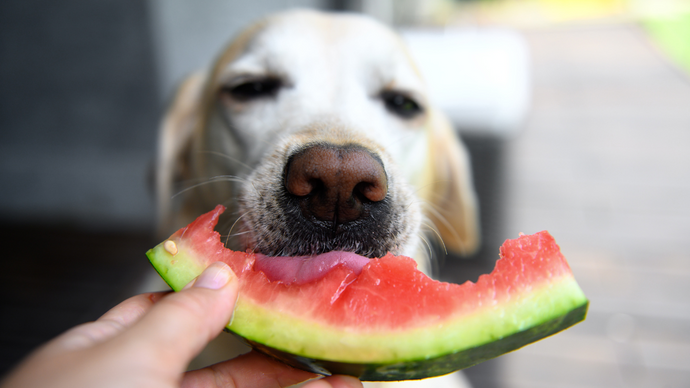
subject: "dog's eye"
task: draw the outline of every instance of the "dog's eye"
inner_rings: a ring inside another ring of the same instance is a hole
[[[381,94],[381,96],[387,109],[393,113],[405,119],[410,119],[415,117],[423,112],[422,107],[414,100],[403,93],[392,91],[386,91]]]
[[[264,79],[257,79],[249,80],[238,85],[224,88],[223,91],[236,100],[241,101],[247,101],[265,97],[270,97],[276,95],[281,86],[281,80],[274,78],[266,78]]]

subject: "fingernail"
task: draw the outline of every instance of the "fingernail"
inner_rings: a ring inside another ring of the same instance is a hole
[[[220,262],[215,262],[208,267],[191,283],[191,287],[214,289],[219,289],[225,286],[235,275],[227,264]]]

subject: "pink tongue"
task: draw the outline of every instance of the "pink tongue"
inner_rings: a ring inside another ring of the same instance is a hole
[[[331,269],[340,264],[343,264],[353,270],[355,274],[360,275],[363,266],[369,262],[368,258],[349,252],[334,251],[315,256],[277,257],[270,257],[257,253],[254,269],[264,272],[270,281],[281,281],[287,284],[303,284],[320,279],[328,273]]]

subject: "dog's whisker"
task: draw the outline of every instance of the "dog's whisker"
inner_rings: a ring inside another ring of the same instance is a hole
[[[455,228],[447,219],[441,212],[440,210],[436,209],[435,205],[422,200],[422,205],[426,210],[434,215],[442,225],[448,229],[451,233],[458,241],[462,241],[460,235]]]
[[[443,213],[443,209],[439,207],[439,205],[433,203],[425,200],[420,200],[420,204],[422,208],[430,213],[434,216],[440,219],[445,226],[450,226],[443,222],[448,222],[445,215]]]
[[[242,182],[247,181],[247,179],[236,175],[231,175],[227,174],[225,175],[218,175],[205,177],[201,177],[194,179],[181,180],[177,183],[182,184],[188,184],[196,182],[197,183],[202,183],[206,182],[210,180],[219,179],[226,179],[230,178],[235,181]]]
[[[249,171],[254,170],[252,169],[254,168],[238,159],[226,154],[220,152],[208,150],[204,150],[206,151],[199,151],[202,153],[208,154],[220,157],[229,160],[238,164],[244,167]]]
[[[443,209],[438,205],[432,202],[420,199],[419,203],[420,203],[421,207],[430,212],[435,216],[439,218],[447,221],[446,217],[443,213]]]
[[[423,206],[425,201],[417,197],[413,200],[411,200],[406,204],[402,207],[407,211],[409,211],[411,206],[415,205],[419,205]]]
[[[222,175],[209,178],[204,181],[183,189],[179,191],[170,198],[173,199],[184,193],[201,186],[212,183],[221,182],[237,182],[241,183],[246,181],[246,179],[239,177],[231,175]]]
[[[228,234],[228,237],[235,237],[249,234],[252,231],[246,230],[248,231],[237,232],[232,234]]]
[[[446,255],[448,254],[448,251],[444,241],[438,230],[431,220],[430,222],[430,219],[428,223],[424,222],[421,225],[425,227],[432,231],[437,237],[443,248]]]
[[[413,192],[413,193],[417,195],[423,190],[430,186],[440,182],[451,182],[448,180],[436,180],[423,185],[419,186],[414,189]],[[432,192],[432,196],[433,195],[437,197],[441,197],[439,195]]]
[[[438,271],[438,264],[436,260],[433,260],[434,255],[433,253],[433,249],[430,243],[423,233],[418,233],[418,238],[426,245],[426,250],[422,250],[423,257],[415,258],[419,265],[427,268],[431,271],[431,275],[436,275]]]
[[[214,228],[221,234],[221,238],[226,237],[226,232],[229,228],[233,222],[233,218],[220,217],[218,225]],[[235,207],[230,203],[232,200],[226,201],[220,204],[225,205],[227,209],[232,209]],[[235,210],[232,215],[229,212],[224,214],[230,216],[235,216],[237,212]],[[229,247],[227,238],[226,240],[225,238],[224,245],[227,247]]]
[[[426,245],[428,254],[426,257],[427,258],[433,256],[433,253],[432,248],[429,241],[428,240],[423,234],[419,234],[419,237],[425,245]]]
[[[248,211],[238,217],[235,221],[230,228],[228,232],[228,236],[227,236],[225,245],[227,246],[228,244],[229,239],[232,234],[232,231],[237,223],[246,215],[250,213],[250,211]]]
[[[255,191],[261,200],[264,201],[264,198],[262,194],[256,187],[252,181],[248,181],[249,183]]]

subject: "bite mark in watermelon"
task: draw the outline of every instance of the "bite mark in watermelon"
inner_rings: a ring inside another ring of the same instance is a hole
[[[547,231],[506,241],[500,249],[500,257],[492,274],[480,276],[476,284],[469,281],[461,285],[434,281],[416,269],[416,263],[410,258],[388,254],[384,258],[361,261],[345,253],[319,258],[298,258],[293,260],[316,260],[322,268],[316,270],[303,270],[301,261],[297,270],[289,258],[279,258],[288,269],[273,268],[266,257],[226,249],[214,227],[225,208],[220,205],[147,252],[150,262],[173,290],[178,291],[215,261],[225,261],[240,279],[240,292],[233,319],[226,328],[243,338],[255,348],[296,367],[322,374],[349,374],[366,381],[388,381],[418,379],[446,374],[501,355],[565,329],[585,319],[588,304],[557,244]]]

